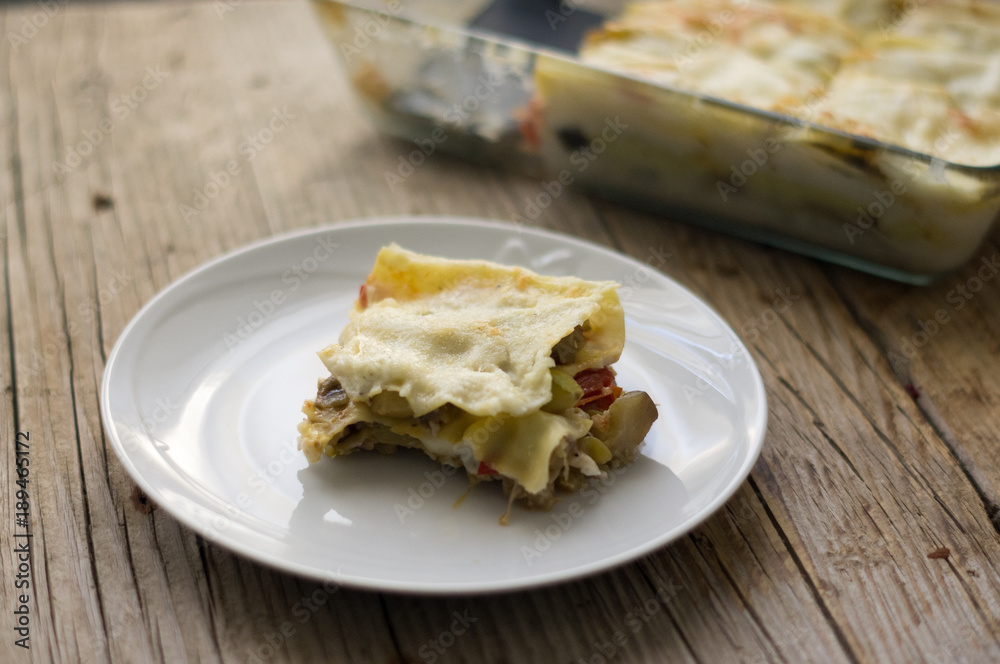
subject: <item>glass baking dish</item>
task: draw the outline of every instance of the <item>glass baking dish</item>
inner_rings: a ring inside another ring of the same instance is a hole
[[[313,0],[318,16],[377,129],[415,143],[384,176],[391,189],[437,150],[528,174],[540,180],[538,195],[528,199],[513,220],[531,223],[564,188],[579,186],[604,197],[702,226],[773,245],[908,283],[929,284],[961,266],[976,253],[1000,213],[1000,165],[985,167],[962,165],[786,116],[660,85],[581,63],[573,54],[583,34],[620,10],[622,1],[470,0]]]

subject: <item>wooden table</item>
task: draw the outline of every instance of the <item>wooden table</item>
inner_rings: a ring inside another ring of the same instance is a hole
[[[584,237],[641,258],[650,246],[664,245],[672,254],[661,270],[709,301],[747,341],[764,377],[770,409],[766,446],[751,475],[725,507],[687,536],[627,566],[581,580],[530,591],[484,596],[435,598],[338,589],[265,568],[197,537],[139,492],[104,438],[97,393],[107,354],[128,321],[154,294],[191,269],[228,250],[284,231],[375,215],[450,214],[511,220],[540,183],[436,154],[391,192],[381,182],[411,145],[379,135],[367,124],[305,2],[34,3],[2,7],[0,190],[5,205],[0,238],[0,366],[4,367],[0,419],[3,444],[0,662],[290,661],[457,662],[1000,662],[1000,279],[977,282],[979,271],[1000,253],[997,232],[965,269],[930,288],[910,287],[679,224],[575,193],[560,196],[536,223]],[[17,523],[17,431],[30,433],[30,650],[16,647],[20,528]],[[250,153],[242,143],[278,117],[284,118],[267,143]],[[232,160],[240,167],[223,186],[207,187]],[[465,635],[446,638],[457,612],[470,623]],[[774,307],[783,293],[792,304]]]

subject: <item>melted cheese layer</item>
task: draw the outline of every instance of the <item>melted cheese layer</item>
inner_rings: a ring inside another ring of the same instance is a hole
[[[322,361],[354,400],[366,400],[386,390],[399,393],[418,417],[450,403],[478,417],[505,413],[517,417],[537,410],[552,398],[550,368],[556,364],[550,355],[555,344],[588,321],[589,329],[573,363],[564,368],[571,375],[585,368],[605,367],[618,359],[624,344],[624,318],[614,282],[590,282],[572,277],[545,277],[523,268],[503,266],[485,261],[459,261],[423,256],[392,245],[381,250],[365,287],[367,302],[358,301],[338,342],[319,352]]]

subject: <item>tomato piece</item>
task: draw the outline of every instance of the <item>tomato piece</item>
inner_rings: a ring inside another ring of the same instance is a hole
[[[612,391],[608,394],[600,396],[587,403],[587,409],[589,410],[606,411],[611,405],[621,394],[623,390],[616,385],[611,388]]]
[[[368,302],[367,284],[362,284],[359,289],[358,303],[361,309],[367,308]]]
[[[583,396],[578,400],[576,407],[581,408],[586,405],[588,410],[606,410],[622,392],[621,388],[616,385],[614,373],[608,368],[584,370],[573,376],[584,392]]]
[[[537,99],[532,99],[528,106],[522,113],[518,121],[518,128],[527,145],[532,149],[538,149],[541,144],[541,140],[539,132],[539,127],[542,121],[541,114],[542,109]]]
[[[537,149],[540,145],[541,141],[536,124],[532,119],[524,119],[520,121],[519,126],[520,131],[526,142],[531,148]]]
[[[606,367],[601,369],[590,369],[584,370],[576,374],[574,378],[584,391],[585,395],[589,392],[596,391],[600,391],[604,388],[614,385],[615,380],[613,372]]]
[[[479,466],[477,470],[477,475],[489,475],[498,474],[498,471],[492,468],[484,462],[480,462]]]

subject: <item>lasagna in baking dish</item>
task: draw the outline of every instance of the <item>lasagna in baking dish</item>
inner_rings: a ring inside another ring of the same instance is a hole
[[[924,0],[906,3],[889,0],[874,0],[870,2],[783,0],[651,0],[629,2],[622,14],[589,35],[580,49],[580,59],[585,63],[636,76],[644,80],[784,114],[961,164],[983,166],[1000,164],[1000,4],[973,0]]]
[[[473,483],[498,480],[510,498],[544,510],[551,507],[559,490],[572,491],[612,467],[631,462],[658,413],[647,393],[618,388],[613,365],[624,346],[624,317],[614,282],[539,275],[526,269],[473,260],[451,260],[421,255],[392,244],[381,249],[337,342],[318,352],[330,375],[320,379],[316,396],[304,403],[305,420],[299,425],[299,446],[311,462],[365,450],[392,452],[401,447],[418,449],[438,462],[466,470]]]
[[[654,0],[627,3],[622,13],[585,37],[577,60],[539,56],[535,69],[535,95],[525,121],[525,138],[554,170],[568,169],[575,182],[619,200],[677,214],[681,219],[802,250],[803,246],[851,265],[887,267],[890,276],[938,277],[968,260],[992,225],[1000,208],[1000,3],[969,0],[922,0],[918,2],[826,0]],[[623,131],[611,137],[606,130],[610,120]]]
[[[815,91],[825,86],[839,65],[841,58],[858,45],[858,37],[849,26],[817,11],[811,11],[791,3],[749,3],[745,0],[671,0],[652,2],[631,2],[622,15],[588,36],[580,52],[582,61],[639,76],[653,82],[722,98],[766,110],[791,112]]]

